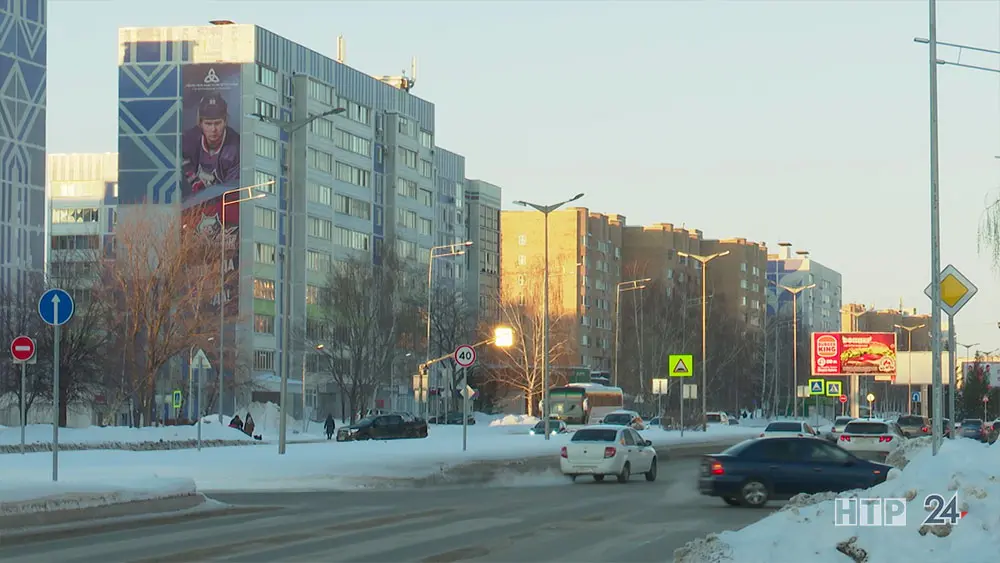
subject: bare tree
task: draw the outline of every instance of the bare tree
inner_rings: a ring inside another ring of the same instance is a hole
[[[202,345],[218,331],[218,307],[211,304],[220,296],[219,231],[204,231],[186,223],[174,208],[144,204],[121,214],[116,228],[114,253],[102,270],[102,298],[115,306],[119,316],[112,327],[120,339],[118,350],[122,353],[123,394],[133,397],[140,416],[139,425],[155,419],[155,396],[161,371],[173,357],[188,353],[192,345]],[[227,276],[237,277],[238,271],[227,272]]]
[[[474,344],[471,340],[477,336],[476,315],[475,306],[466,302],[463,289],[452,286],[439,287],[432,292],[431,326],[431,348],[433,357],[444,355],[464,344]],[[450,389],[458,389],[461,373],[452,358],[441,362],[449,367],[451,376]],[[449,400],[452,404],[455,398],[453,393]]]

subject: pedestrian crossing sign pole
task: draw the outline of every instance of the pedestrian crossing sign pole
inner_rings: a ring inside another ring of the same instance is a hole
[[[668,358],[668,373],[669,377],[693,377],[693,355],[689,354],[682,354],[678,355],[672,354]],[[681,390],[679,402],[680,402],[680,410],[679,415],[680,421],[681,435],[683,438],[684,420],[684,403],[685,389],[687,386],[682,384],[678,386]]]
[[[819,421],[819,400],[826,390],[826,383],[824,379],[819,378],[817,379],[808,379],[809,395],[815,397],[814,403],[816,414],[816,424],[818,427]]]

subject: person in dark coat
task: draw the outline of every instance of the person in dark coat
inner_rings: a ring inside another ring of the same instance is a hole
[[[324,424],[325,432],[329,441],[332,437],[336,427],[334,417],[333,419],[332,414],[328,414],[328,416]]]
[[[249,436],[253,437],[253,430],[255,429],[255,425],[254,421],[250,412],[247,412],[243,427],[243,431]]]
[[[244,426],[243,422],[238,415],[235,415],[231,421],[229,427],[237,429],[243,431]]]

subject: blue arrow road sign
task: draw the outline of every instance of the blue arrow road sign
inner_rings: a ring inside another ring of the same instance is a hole
[[[47,290],[43,293],[38,302],[38,312],[42,320],[47,324],[51,326],[60,326],[65,324],[72,318],[75,309],[75,305],[73,300],[69,293],[64,290],[55,288]]]
[[[921,393],[918,391],[912,393],[912,402],[919,403],[921,400]]]

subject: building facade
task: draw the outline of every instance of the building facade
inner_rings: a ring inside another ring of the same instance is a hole
[[[43,274],[45,267],[47,241],[45,233],[46,212],[45,197],[47,6],[46,0],[1,0],[0,5],[0,72],[4,86],[0,101],[0,219],[0,288],[18,288],[28,273]]]
[[[469,240],[466,223],[466,204],[464,196],[465,170],[465,157],[436,146],[433,153],[436,172],[436,213],[435,246],[459,243]],[[437,278],[463,288],[466,272],[465,261],[460,259],[441,260],[433,266]]]
[[[463,157],[434,147],[434,105],[410,93],[408,80],[373,77],[258,26],[216,22],[208,26],[122,29],[119,33],[120,201],[123,207],[145,203],[183,207],[200,202],[205,195],[192,195],[196,182],[214,186],[203,193],[218,198],[222,190],[274,182],[261,188],[273,195],[224,211],[227,225],[235,225],[241,282],[237,291],[240,325],[229,327],[239,344],[239,356],[252,366],[260,400],[276,399],[282,334],[280,301],[283,289],[288,286],[293,301],[291,333],[312,331],[306,312],[324,282],[330,264],[354,255],[379,265],[386,243],[417,268],[426,267],[435,240],[464,239]],[[306,411],[342,414],[343,402],[333,385],[320,383],[318,355],[309,350],[291,350],[291,366],[303,365],[307,376],[290,378],[289,392],[301,398]],[[216,116],[226,124],[216,176],[227,165],[226,178],[201,178],[204,166],[192,171],[192,151],[198,154],[199,122]],[[281,256],[289,256],[293,272],[291,280],[281,279]],[[285,214],[296,217],[290,239],[285,235]],[[284,208],[286,190],[290,193],[291,209]],[[446,173],[439,178],[435,161],[440,162]],[[329,114],[296,128],[318,114]]]
[[[768,255],[767,270],[767,317],[782,316],[792,317],[793,294],[785,288],[797,288],[815,284],[815,287],[801,291],[795,299],[798,309],[799,330],[806,334],[813,332],[833,332],[841,330],[842,289],[842,278],[840,273],[814,260],[805,252],[793,253],[791,245],[784,243],[779,245],[778,252]]]
[[[499,323],[500,313],[499,307],[501,268],[501,201],[502,191],[500,187],[481,180],[469,179],[465,184],[466,217],[468,238],[473,244],[466,251],[465,257],[466,277],[466,302],[477,304],[477,326]]]

